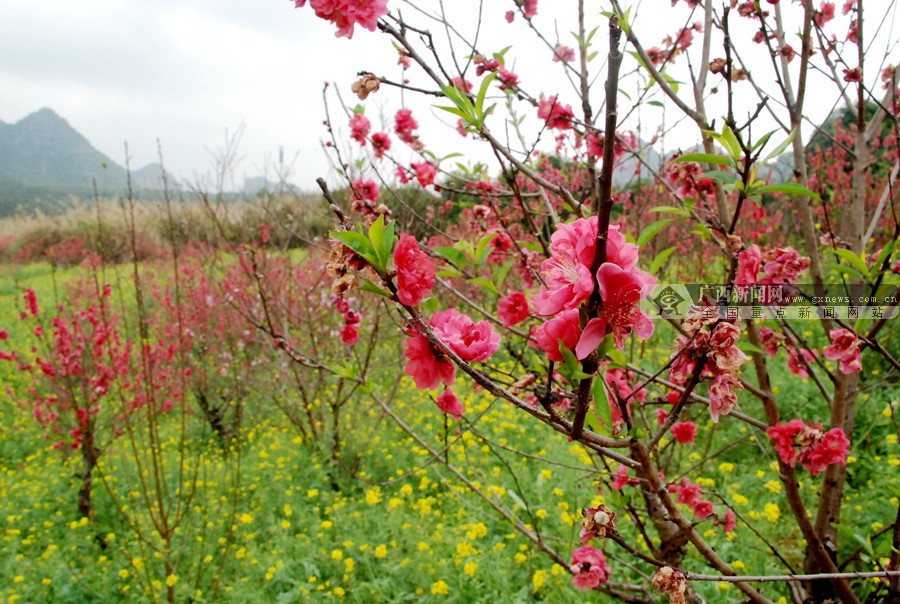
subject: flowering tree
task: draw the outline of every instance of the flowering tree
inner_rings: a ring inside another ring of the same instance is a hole
[[[860,551],[844,545],[849,530],[841,511],[848,485],[848,457],[873,421],[858,406],[866,397],[865,367],[882,366],[896,389],[897,340],[892,338],[900,269],[895,252],[900,231],[894,183],[898,171],[896,75],[884,56],[864,52],[863,0],[847,1],[839,18],[832,2],[672,0],[671,17],[647,16],[655,22],[684,23],[654,47],[643,44],[644,15],[613,0],[589,8],[580,0],[574,15],[544,19],[537,0],[510,0],[499,15],[429,3],[400,8],[381,1],[310,0],[314,14],[335,24],[338,37],[353,37],[355,24],[387,36],[397,50],[401,77],[362,71],[350,88],[362,104],[345,108],[346,121],[329,117],[327,147],[350,192],[344,208],[319,179],[338,219],[328,268],[339,299],[358,288],[393,306],[403,319],[405,371],[419,389],[439,391],[434,402],[465,431],[476,429],[455,391],[465,373],[477,387],[593,452],[603,503],[583,506],[582,529],[569,554],[550,544],[542,533],[444,459],[451,474],[572,573],[576,589],[598,589],[627,601],[652,601],[651,585],[675,602],[703,601],[703,581],[732,581],[752,602],[772,601],[768,580],[786,582],[794,599],[859,601],[862,591],[896,593],[900,546],[899,505],[884,520],[879,551],[889,552],[887,564],[869,557],[883,583],[863,585]],[[736,511],[739,494],[704,489],[702,465],[734,450],[747,459],[773,462],[789,513],[777,530],[802,540],[801,562]],[[427,99],[437,120],[447,117],[465,149],[495,162],[457,162],[430,138],[412,101],[376,127],[365,113],[372,97],[388,90]],[[739,521],[753,532],[753,543],[772,550],[785,572],[767,577],[742,576],[724,553]],[[561,79],[552,90],[529,72],[534,65],[481,30],[506,25],[528,32]],[[831,94],[853,119],[817,134],[831,143],[830,152],[806,147],[810,93]],[[650,146],[665,140],[672,115],[692,127],[700,148],[651,160]],[[673,463],[674,451],[718,430],[736,435],[722,450],[699,453],[693,466]],[[404,203],[403,190],[416,186],[440,196],[420,213]],[[411,212],[426,238],[402,232],[394,213]],[[776,182],[771,162],[788,160],[790,178]],[[784,385],[805,391],[803,404],[780,394]],[[612,190],[623,166],[635,176],[631,184]],[[689,294],[696,275],[718,287]],[[573,28],[574,48],[558,35],[558,23]],[[669,347],[662,363],[646,350],[655,344]],[[434,444],[409,429],[412,437],[441,460]],[[628,566],[607,563],[613,549],[630,560]],[[408,429],[394,408],[382,401],[384,411]],[[644,143],[646,122],[659,123]],[[635,85],[635,95],[619,94],[626,83]],[[591,84],[605,74],[604,94]],[[873,178],[876,160],[890,166]],[[712,575],[690,569],[703,564]]]

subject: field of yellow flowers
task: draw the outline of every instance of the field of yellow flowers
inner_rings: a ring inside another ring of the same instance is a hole
[[[467,413],[459,424],[440,413],[428,392],[417,390],[403,373],[394,342],[386,339],[379,349],[384,380],[369,391],[359,391],[340,411],[339,448],[322,442],[333,434],[323,429],[318,439],[282,414],[265,387],[245,393],[239,436],[225,441],[198,419],[197,401],[187,394],[183,413],[164,414],[148,429],[135,420],[109,442],[93,478],[93,518],[79,514],[80,458],[73,449],[55,446],[36,423],[24,396],[33,382],[11,362],[0,363],[4,389],[0,402],[0,600],[8,602],[458,602],[605,601],[603,594],[576,592],[567,568],[553,561],[527,533],[565,557],[577,546],[582,508],[605,502],[618,511],[617,527],[636,550],[647,550],[644,521],[628,503],[641,495],[636,488],[598,489],[597,479],[617,471],[565,437],[523,419],[521,412],[470,388],[458,391]],[[765,438],[751,427],[717,430],[702,408],[691,413],[706,438],[690,446],[666,442],[669,481],[700,467],[699,484],[714,498],[720,493],[737,502],[738,527],[727,533],[710,518],[704,534],[737,569],[748,574],[768,572],[773,546],[795,566],[802,564],[802,542],[797,534],[781,534],[779,543],[767,543],[754,527],[774,528],[786,512],[774,458],[750,464],[728,452],[730,443]],[[858,517],[850,536],[870,559],[885,558],[871,543],[883,526],[863,519],[884,517],[897,508],[900,456],[889,399],[865,394],[864,410],[873,414],[865,438],[871,457],[849,460]],[[0,325],[12,340],[31,337],[19,321],[23,289],[32,288],[47,299],[82,268],[52,271],[48,265],[5,266],[0,293]],[[646,583],[645,577],[611,546],[606,551],[615,583]],[[729,601],[739,596],[732,584],[711,582],[696,587],[712,601]],[[895,477],[878,483],[889,491],[873,496],[874,475],[888,471]],[[320,405],[340,387],[330,383],[311,404]],[[660,342],[644,352],[665,359],[670,352]],[[497,371],[514,370],[514,364],[499,363]],[[804,484],[805,496],[814,496],[814,485]]]

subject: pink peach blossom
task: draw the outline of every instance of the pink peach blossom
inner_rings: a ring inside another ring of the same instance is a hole
[[[841,428],[834,428],[823,435],[811,446],[802,448],[798,458],[802,465],[814,476],[822,472],[830,465],[837,463],[846,465],[846,459],[849,454],[850,442]]]
[[[395,131],[401,140],[409,144],[415,144],[416,138],[414,131],[420,126],[412,115],[412,110],[403,108],[397,111],[395,118]]]
[[[382,159],[384,155],[391,147],[391,141],[389,135],[383,132],[373,133],[371,137],[372,146],[377,159]]]
[[[510,327],[522,322],[530,316],[530,312],[527,299],[524,293],[520,292],[514,292],[501,299],[498,303],[498,315],[502,321],[503,327]]]
[[[414,334],[404,343],[406,356],[408,360],[404,371],[412,377],[417,388],[433,390],[443,381],[446,386],[450,386],[455,378],[455,365],[444,356],[436,352],[429,341],[423,336],[419,334]]]
[[[758,274],[761,269],[762,263],[762,255],[758,246],[755,243],[748,248],[741,251],[738,255],[738,266],[735,278],[735,283],[742,285],[751,285],[756,284]]]
[[[795,419],[785,424],[778,423],[774,426],[769,427],[766,432],[767,435],[772,442],[776,452],[781,460],[792,467],[795,465],[797,453],[795,446],[795,437],[803,431],[805,427],[803,420]]]
[[[351,138],[356,141],[362,146],[366,146],[366,140],[371,128],[371,122],[362,114],[354,114],[351,118],[349,123],[351,130]]]
[[[574,119],[574,114],[570,105],[564,105],[558,101],[555,95],[548,98],[541,98],[539,102],[538,117],[544,120],[548,128],[562,130],[572,129],[572,122]]]
[[[537,346],[546,352],[549,359],[556,362],[563,362],[563,357],[559,350],[558,341],[562,339],[563,345],[571,351],[578,343],[581,332],[579,321],[579,313],[577,309],[570,309],[561,312],[535,329],[535,334]]]
[[[415,238],[407,233],[402,233],[393,254],[397,277],[397,297],[400,302],[408,306],[415,306],[431,294],[432,289],[435,278],[435,265],[420,248]]]
[[[553,62],[562,62],[569,63],[575,61],[575,53],[573,48],[561,44],[557,44],[554,50]]]
[[[496,332],[490,322],[485,320],[475,323],[470,317],[452,308],[445,311],[439,311],[435,312],[430,322],[436,336],[464,361],[469,363],[486,361],[499,349],[500,337]]]
[[[713,505],[710,501],[706,500],[699,500],[692,508],[694,513],[698,520],[701,520],[708,517],[714,512]]]
[[[570,569],[573,574],[573,585],[578,589],[583,591],[595,588],[609,580],[611,574],[602,552],[591,546],[587,545],[573,551],[572,565]]]
[[[637,305],[649,287],[636,272],[627,272],[615,264],[608,262],[601,265],[597,274],[598,290],[603,303],[600,316],[590,320],[585,327],[576,349],[576,356],[580,359],[585,358],[598,347],[607,334],[612,333],[615,344],[620,350],[624,348],[624,338],[633,331],[642,339],[648,339],[653,333],[653,324],[643,313]]]
[[[422,187],[426,187],[433,184],[437,173],[436,168],[431,162],[421,162],[419,163],[412,163],[411,166],[415,172],[416,178]]]
[[[685,444],[693,442],[697,433],[697,425],[689,421],[687,422],[678,422],[672,425],[671,431],[674,438],[678,443]]]
[[[443,391],[437,398],[437,406],[443,413],[448,414],[458,421],[461,417],[465,410],[463,405],[456,396],[453,391],[448,388]]]
[[[736,376],[730,373],[719,373],[709,387],[708,391],[710,402],[709,410],[713,421],[717,423],[721,415],[728,415],[737,401],[737,396],[734,390],[741,388],[740,382]]]
[[[829,334],[832,344],[824,349],[823,354],[828,360],[839,361],[839,370],[845,374],[856,373],[861,371],[861,359],[859,345],[859,341],[856,335],[849,330],[841,328],[831,330]]]
[[[359,25],[373,32],[376,28],[378,18],[387,13],[387,0],[310,0],[310,6],[314,9],[316,16],[333,23],[339,28],[335,36],[351,38],[354,32],[354,26]],[[299,8],[305,5],[306,0],[295,0],[295,6]]]

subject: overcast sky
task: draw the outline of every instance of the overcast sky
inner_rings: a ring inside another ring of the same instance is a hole
[[[225,145],[226,137],[244,127],[234,176],[237,183],[276,165],[280,147],[288,164],[295,160],[292,180],[306,190],[314,188],[314,177],[331,172],[320,146],[324,113],[321,91],[324,81],[338,82],[347,101],[352,100],[349,86],[361,68],[397,76],[396,55],[386,37],[357,28],[352,41],[334,38],[334,26],[316,18],[309,6],[297,10],[290,0],[0,0],[0,119],[10,124],[45,106],[53,109],[113,160],[124,165],[124,142],[128,143],[133,169],[157,161],[157,137],[161,142],[167,167],[178,177],[194,183],[213,170],[215,156]],[[521,36],[527,34],[520,21],[508,27],[501,15],[512,0],[490,0],[485,3],[493,13],[486,32],[499,32],[516,45],[518,68],[524,68],[530,52],[550,52]],[[658,43],[665,29],[675,30],[671,22],[644,18],[639,24],[649,47]],[[552,34],[551,7],[575,7],[572,0],[552,3],[542,0],[538,17]],[[373,101],[391,115],[399,106],[398,98]],[[668,10],[670,0],[643,0],[645,15],[653,3]],[[568,33],[572,24],[561,23],[561,36],[572,46]],[[546,60],[545,66],[559,76],[559,68]],[[822,112],[827,104],[819,100],[812,110]],[[336,123],[346,124],[346,117],[332,115]],[[887,6],[890,0],[877,0],[869,4]],[[391,0],[389,7],[401,6],[399,0]],[[885,32],[895,24],[885,23]]]

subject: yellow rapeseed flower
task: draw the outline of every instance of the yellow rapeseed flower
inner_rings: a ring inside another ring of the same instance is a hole
[[[443,580],[439,580],[431,585],[431,593],[434,595],[449,595],[449,587],[447,583]]]
[[[533,585],[535,591],[539,590],[545,583],[549,575],[546,570],[540,569],[534,572],[532,580]]]
[[[375,549],[375,554],[376,558],[382,559],[387,556],[387,547],[383,544],[379,544]]]
[[[379,491],[376,489],[368,489],[365,493],[366,502],[370,505],[375,505],[381,501],[381,497]]]

